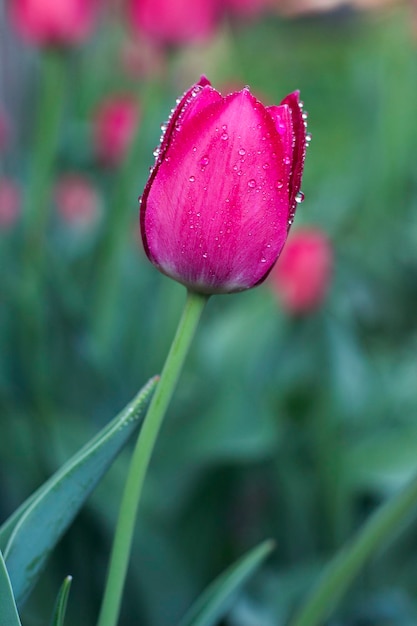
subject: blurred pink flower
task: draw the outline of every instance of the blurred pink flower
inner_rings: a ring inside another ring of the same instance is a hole
[[[56,183],[54,191],[54,198],[59,213],[61,217],[67,224],[84,229],[87,229],[98,219],[100,207],[100,203],[97,190],[90,180],[79,174],[65,174]]]
[[[326,295],[330,284],[333,265],[333,249],[325,233],[317,228],[300,228],[290,236],[281,256],[270,275],[269,284],[277,294],[285,310],[294,314],[308,313],[320,306]]]
[[[88,37],[95,23],[97,0],[9,0],[11,17],[19,33],[28,41],[35,44],[45,46],[65,46],[79,43]]]
[[[124,159],[133,139],[139,120],[139,114],[137,102],[132,97],[126,96],[113,96],[101,102],[95,112],[93,121],[94,127],[94,141],[96,153],[100,161],[107,166],[117,166]]]
[[[2,177],[4,178],[0,178],[0,230],[7,230],[13,226],[20,216],[21,210],[21,191],[15,182],[8,178]]]
[[[129,0],[128,8],[129,18],[129,23],[142,34],[146,35],[157,43],[162,44],[185,44],[207,39],[212,35],[217,25],[218,11],[218,0]]]

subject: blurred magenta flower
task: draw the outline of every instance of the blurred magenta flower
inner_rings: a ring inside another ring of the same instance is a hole
[[[326,295],[330,285],[333,266],[333,250],[329,240],[324,232],[316,228],[301,228],[290,236],[282,255],[273,270],[270,277],[270,284],[278,296],[285,310],[294,314],[308,313],[320,306]]]
[[[117,166],[124,158],[132,142],[139,120],[139,112],[137,103],[131,96],[112,96],[101,102],[95,112],[93,123],[94,141],[96,153],[100,161],[107,166]]]
[[[59,213],[62,219],[69,225],[86,230],[98,219],[100,211],[100,203],[97,190],[90,180],[83,176],[78,174],[66,174],[61,177],[56,184],[54,190],[54,198]]]
[[[19,218],[21,211],[21,191],[15,182],[8,178],[4,177],[0,179],[0,230],[7,230],[13,226]]]
[[[297,92],[288,95],[279,106],[266,107],[246,89],[222,97],[204,77],[178,101],[156,152],[156,162],[145,188],[141,204],[141,231],[145,250],[150,260],[159,270],[195,291],[210,293],[229,293],[251,288],[264,280],[276,261],[286,240],[297,202],[301,200],[300,187],[306,148],[306,123]]]
[[[175,44],[179,45],[207,39],[213,34],[217,24],[218,12],[218,0],[129,0],[128,10],[129,16],[129,22],[140,34],[145,35],[159,44]]]
[[[95,23],[97,4],[97,0],[9,0],[11,17],[18,31],[25,39],[31,43],[43,46],[65,46],[80,43],[88,37]]]

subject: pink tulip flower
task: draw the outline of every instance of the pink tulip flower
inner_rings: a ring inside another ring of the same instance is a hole
[[[294,215],[297,202],[301,201],[300,187],[306,149],[306,123],[297,92],[290,94],[277,106],[266,107],[245,88],[223,98],[204,77],[179,100],[167,125],[158,150],[155,165],[145,188],[141,204],[141,230],[145,251],[151,262],[163,273],[182,283],[192,290],[207,293],[229,293],[248,289],[262,282],[271,270],[283,247]]]
[[[68,46],[80,43],[87,38],[90,34],[95,22],[97,4],[96,0],[9,0],[11,18],[17,30],[28,42],[42,46]]]
[[[293,314],[305,314],[317,309],[322,303],[328,291],[330,285],[333,263],[333,250],[327,236],[321,230],[314,228],[304,228],[298,230],[291,235],[281,257],[272,272],[270,278],[271,286],[277,294],[285,310]]]
[[[156,43],[167,45],[180,45],[208,39],[214,32],[217,24],[218,12],[218,2],[214,0],[129,0],[128,10],[129,14],[129,23],[141,34],[147,36]]]
[[[94,126],[94,141],[97,156],[102,163],[108,166],[117,166],[124,159],[134,137],[138,122],[139,116],[137,103],[130,96],[114,96],[102,102],[96,110],[93,122]]]
[[[0,179],[0,231],[8,230],[15,224],[19,217],[21,210],[21,193],[19,187],[11,180],[5,177]]]
[[[54,197],[56,205],[61,217],[68,225],[85,230],[89,228],[99,217],[100,204],[97,190],[88,179],[78,174],[66,174],[60,178],[55,187],[54,192]]]

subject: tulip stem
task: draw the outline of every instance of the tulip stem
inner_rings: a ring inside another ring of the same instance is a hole
[[[202,312],[209,296],[188,292],[186,303],[157,387],[139,435],[133,454],[126,482],[113,543],[105,591],[97,626],[116,626],[119,615],[124,584],[126,577],[132,544],[137,512],[145,478],[158,434],[167,408],[173,393]]]
[[[417,474],[403,489],[384,504],[377,511],[351,541],[331,560],[310,596],[300,611],[290,623],[290,626],[317,626],[323,623],[367,561],[377,550],[383,548],[408,517],[415,509],[417,502]]]

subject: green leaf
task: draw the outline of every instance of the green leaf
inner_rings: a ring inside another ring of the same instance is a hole
[[[194,604],[181,622],[179,626],[215,626],[219,620],[223,618],[230,608],[236,595],[241,588],[252,575],[274,548],[274,543],[268,540],[253,549],[230,567],[222,574],[208,587]]]
[[[51,626],[64,626],[64,622],[69,594],[72,581],[72,576],[67,576],[64,580],[58,594],[53,615],[52,617]]]
[[[152,378],[127,407],[84,447],[77,453],[26,501],[4,524],[0,529],[0,546],[5,544],[4,555],[17,603],[22,602],[35,582],[49,554],[73,520],[83,504],[111,464],[114,459],[141,422],[157,383],[157,378]]]
[[[6,626],[21,626],[20,618],[18,614],[11,584],[2,553],[0,551],[0,624]]]

